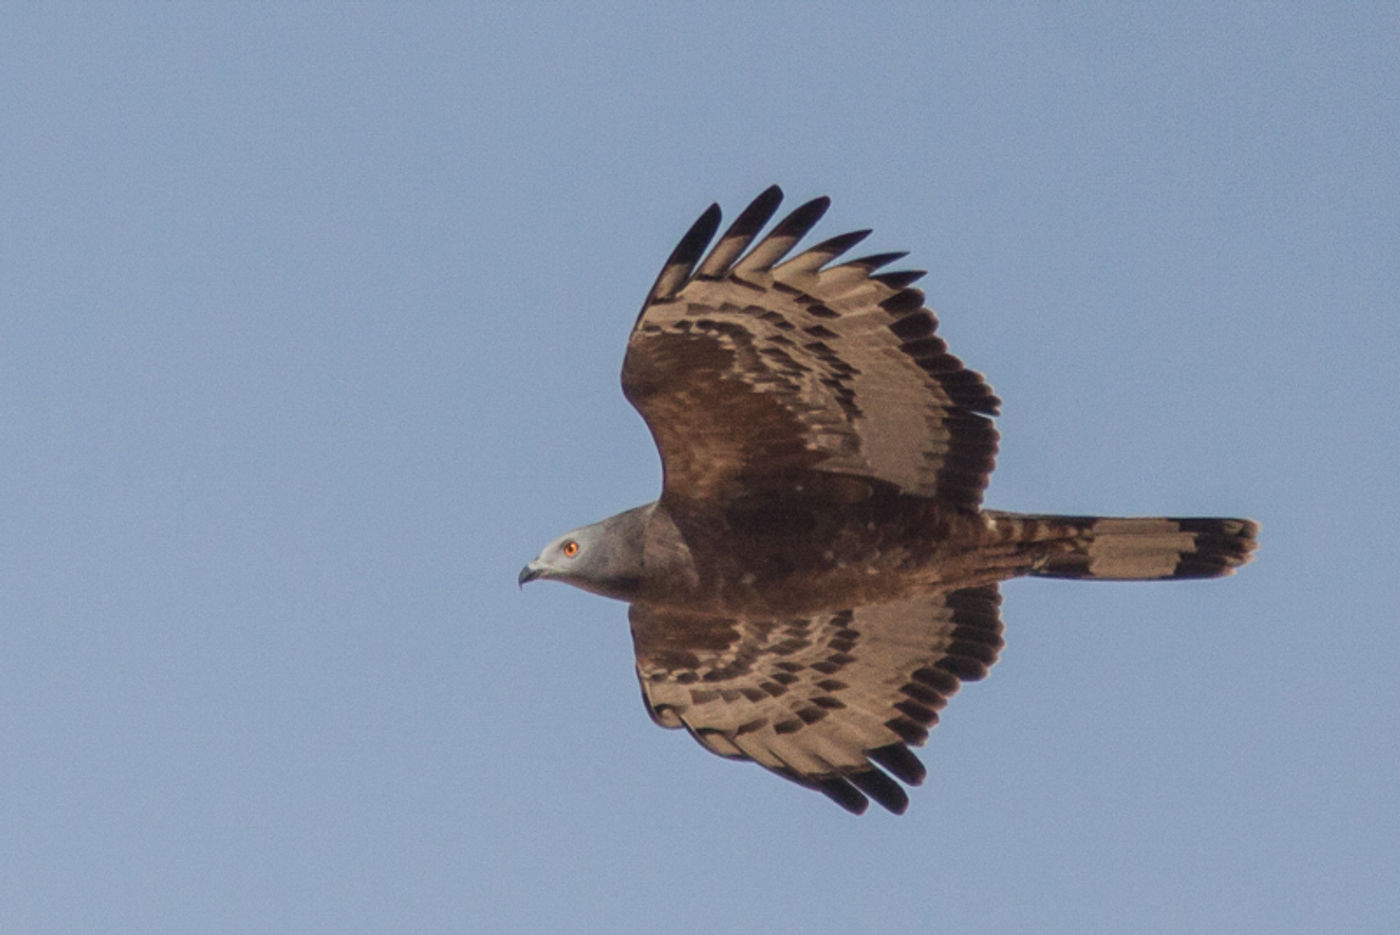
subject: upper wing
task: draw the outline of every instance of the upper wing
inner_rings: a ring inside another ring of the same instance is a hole
[[[633,604],[630,613],[639,680],[652,718],[663,727],[684,727],[710,750],[723,756],[750,759],[796,783],[822,792],[857,815],[867,807],[867,795],[892,812],[902,813],[908,805],[907,793],[878,766],[909,785],[919,785],[926,771],[906,745],[922,745],[945,703],[962,681],[983,678],[1002,645],[998,588],[990,585],[819,615],[809,619],[721,618]]]
[[[646,420],[661,454],[665,478],[662,498],[727,498],[745,495],[768,480],[817,471],[875,477],[906,491],[975,509],[994,463],[998,435],[989,418],[1000,404],[980,375],[965,368],[934,333],[936,321],[919,290],[907,287],[923,273],[875,271],[904,254],[885,254],[828,265],[869,233],[863,230],[833,238],[779,263],[825,212],[830,200],[821,197],[798,208],[741,257],[782,200],[776,185],[755,199],[705,257],[704,252],[719,224],[719,208],[712,205],[681,241],[653,286],[630,337],[621,377],[625,394]]]

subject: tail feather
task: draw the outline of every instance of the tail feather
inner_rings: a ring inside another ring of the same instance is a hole
[[[1235,568],[1249,561],[1257,544],[1258,524],[1248,519],[1143,517],[1127,518],[993,513],[996,526],[1012,539],[1025,544],[1036,556],[1029,573],[1034,576],[1071,579],[1148,580],[1207,578],[1232,574]]]

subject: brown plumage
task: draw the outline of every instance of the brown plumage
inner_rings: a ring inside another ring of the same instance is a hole
[[[858,813],[873,799],[895,813],[908,806],[902,783],[919,784],[925,770],[907,747],[920,744],[961,681],[983,678],[1002,645],[997,582],[1018,576],[1148,580],[1223,576],[1250,559],[1258,526],[1249,520],[1041,516],[982,510],[980,501],[996,456],[998,400],[983,379],[948,352],[912,272],[880,273],[899,253],[837,262],[867,231],[832,238],[784,260],[827,209],[825,197],[806,203],[757,240],[782,199],[775,185],[753,202],[708,251],[721,217],[712,205],[684,237],[659,274],[628,341],[622,388],[651,430],[664,466],[660,500],[563,535],[522,571],[520,581],[549,576],[629,603],[638,674],[651,717],[664,727],[684,727],[713,753],[751,760]]]

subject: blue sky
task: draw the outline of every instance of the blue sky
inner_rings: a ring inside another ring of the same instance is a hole
[[[32,5],[0,15],[0,418],[6,449],[0,463],[0,929],[17,932],[125,932],[1394,931],[1400,923],[1400,618],[1396,537],[1400,339],[1400,16],[1387,5],[834,5],[310,5]],[[1224,582],[1123,585],[1017,582],[1005,587],[1008,648],[990,678],[955,697],[924,753],[931,773],[906,816],[852,818],[819,798],[651,725],[638,698],[623,606],[555,585],[516,590],[516,570],[556,533],[655,497],[660,469],[646,431],[616,383],[627,329],[662,260],[701,209],[719,200],[729,217],[773,181],[796,203],[823,193],[835,200],[819,235],[872,226],[871,251],[908,250],[954,351],[986,374],[1006,403],[989,505],[1039,511],[1252,516],[1264,524],[1259,560]]]

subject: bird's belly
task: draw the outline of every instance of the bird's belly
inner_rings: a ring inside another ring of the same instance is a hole
[[[918,556],[884,552],[878,556],[844,558],[835,554],[824,554],[810,564],[776,567],[773,561],[757,561],[745,568],[737,562],[723,574],[699,582],[699,586],[678,602],[691,609],[723,615],[794,616],[835,611],[901,600],[920,594],[938,592],[985,583],[1006,575],[988,578],[986,571],[954,554]]]

